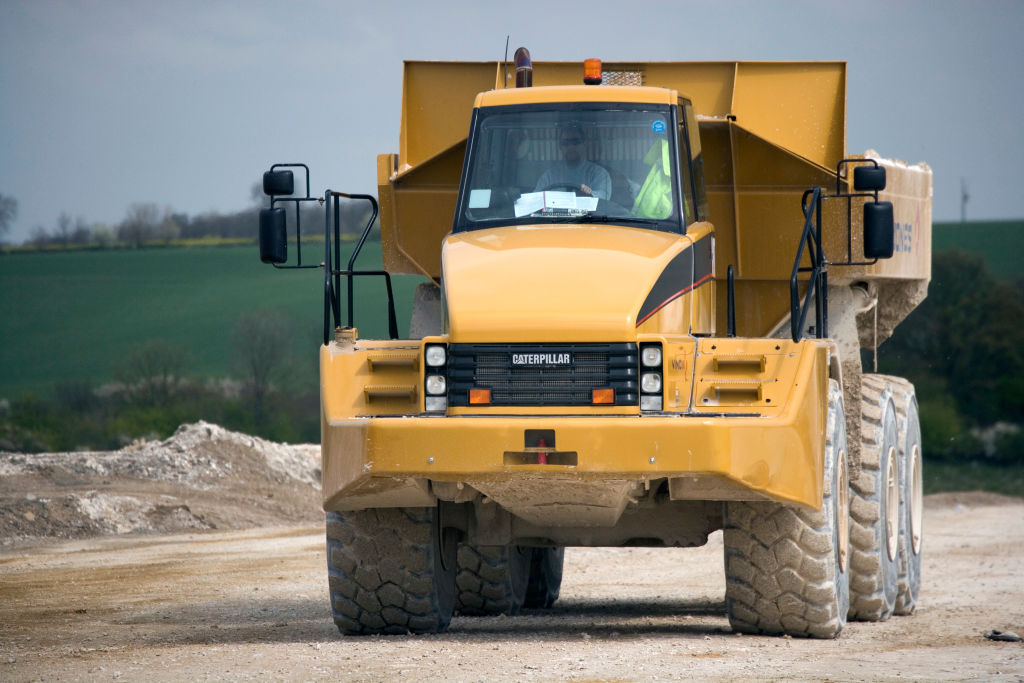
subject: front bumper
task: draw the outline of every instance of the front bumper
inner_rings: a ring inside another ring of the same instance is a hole
[[[828,346],[808,341],[782,350],[775,340],[763,345],[783,357],[751,364],[750,353],[762,342],[747,340],[741,350],[722,340],[702,340],[693,364],[693,400],[685,410],[653,414],[532,414],[427,415],[422,412],[360,416],[352,406],[395,405],[390,397],[361,403],[351,376],[360,352],[370,354],[370,365],[394,364],[395,350],[337,351],[323,353],[323,505],[328,510],[434,505],[438,499],[467,501],[480,496],[535,524],[613,526],[628,502],[649,491],[656,480],[667,480],[669,497],[674,500],[772,500],[816,508],[821,507],[829,356]],[[737,392],[728,381],[744,388],[756,380],[728,380],[738,357],[748,367],[760,368],[760,390],[739,392],[745,408],[700,398]],[[362,395],[385,392],[382,384],[370,383]],[[343,383],[349,393],[332,390]]]

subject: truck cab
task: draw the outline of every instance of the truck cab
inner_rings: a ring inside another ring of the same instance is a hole
[[[700,167],[700,147],[691,104],[667,89],[569,86],[496,91],[480,94],[475,105],[452,232],[442,240],[443,324],[453,357],[447,407],[456,412],[505,406],[617,407],[616,411],[662,410],[660,392],[642,391],[637,342],[646,334],[693,335],[714,332],[713,230],[700,212],[706,210]],[[478,356],[484,353],[496,366],[484,377]],[[494,344],[508,346],[508,353],[498,351]],[[650,339],[651,349],[662,340]]]
[[[662,88],[603,87],[596,101],[594,88],[587,85],[492,91],[477,96],[453,232],[513,225],[564,223],[588,224],[609,223],[685,235],[687,225],[705,217],[706,211],[698,130],[690,101]]]

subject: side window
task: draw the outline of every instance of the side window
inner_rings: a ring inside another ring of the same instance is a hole
[[[686,210],[687,224],[697,220],[707,220],[707,203],[704,182],[703,160],[698,125],[693,107],[689,100],[679,98],[680,137],[681,147],[680,154],[683,177],[683,189],[687,205]]]

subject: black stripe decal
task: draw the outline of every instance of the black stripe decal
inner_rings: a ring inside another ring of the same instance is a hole
[[[709,234],[675,256],[664,269],[645,300],[638,314],[636,326],[641,325],[670,302],[697,288],[713,279],[712,245],[713,237]]]

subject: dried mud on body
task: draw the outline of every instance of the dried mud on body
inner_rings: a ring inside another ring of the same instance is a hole
[[[736,636],[725,618],[721,534],[698,549],[567,549],[562,595],[554,609],[493,618],[457,616],[446,634],[420,637],[343,638],[332,625],[327,597],[322,517],[318,505],[316,447],[270,444],[202,423],[185,428],[169,440],[111,454],[0,455],[3,541],[0,551],[0,680],[393,680],[674,680],[686,678],[732,680],[1021,680],[1024,676],[1024,644],[985,640],[991,629],[1024,633],[1024,501],[985,494],[946,494],[927,498],[922,600],[917,613],[878,624],[851,622],[836,641]],[[49,523],[52,535],[9,520],[35,509]],[[66,507],[67,519],[58,516],[55,501]]]

